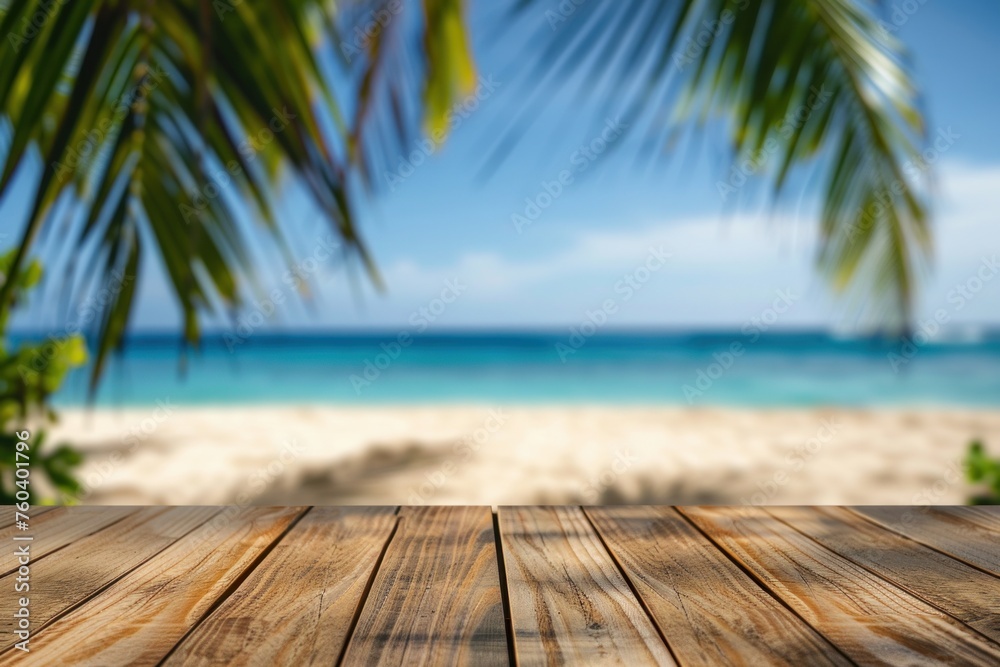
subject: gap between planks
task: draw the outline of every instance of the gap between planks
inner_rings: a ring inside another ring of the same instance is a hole
[[[959,544],[950,548],[940,535],[924,536],[917,529],[895,530],[891,522],[884,517],[877,518],[866,513],[864,508],[844,508],[841,512],[855,515],[860,522],[897,540],[912,542],[915,549],[925,549],[993,577],[1000,577],[990,563],[979,564],[974,556],[962,553],[967,546]],[[845,657],[838,641],[834,641],[804,617],[733,553],[705,531],[687,512],[699,513],[698,508],[673,507],[674,511],[724,557],[765,593],[820,636]],[[304,518],[316,508],[311,506],[304,509],[245,569],[200,616],[157,664],[163,665],[184,642],[234,594]],[[507,658],[511,665],[518,663],[511,609],[508,569],[504,554],[505,536],[501,528],[501,514],[513,508],[491,508],[493,542],[507,643]],[[616,569],[674,660],[682,664],[659,622],[621,559],[591,515],[593,509],[577,506],[593,536]],[[834,545],[825,543],[798,526],[791,524],[781,516],[783,510],[776,513],[761,509],[761,516],[768,515],[830,554],[847,560],[889,585],[904,591],[968,627],[951,612],[883,573],[867,566]],[[350,626],[334,665],[343,664],[376,580],[383,567],[385,558],[397,537],[401,507],[396,507],[393,527],[383,544],[354,610]],[[98,596],[141,565],[151,560],[167,549],[167,545],[48,620],[39,630],[45,629],[61,618]],[[986,511],[971,519],[959,512],[940,512],[961,525],[969,525],[978,536],[995,530],[1000,514]],[[138,513],[131,511],[94,529],[80,530],[81,535],[56,547],[38,558],[54,555],[84,539],[109,530]],[[596,508],[614,515],[615,507]],[[938,528],[945,518],[935,515]],[[196,525],[175,542],[197,529]],[[48,516],[46,523],[55,520],[55,516]],[[38,516],[49,515],[48,510]],[[62,514],[52,510],[52,515]]]
[[[762,510],[736,507],[689,507],[683,512],[722,548],[740,560],[804,618],[855,662],[898,663],[965,660],[961,664],[1000,665],[1000,646],[962,622],[887,579],[864,568]]]
[[[642,596],[618,557],[609,546],[604,536],[595,524],[586,507],[580,507],[581,511],[589,526],[612,561],[618,569],[620,574],[629,587],[632,593],[656,630],[661,640],[666,647],[674,661],[679,665],[683,664],[672,645],[667,639],[663,629],[650,608],[648,603]]]
[[[302,512],[286,525],[284,529],[273,542],[266,546],[244,570],[241,574],[237,576],[221,594],[204,612],[181,637],[158,663],[157,667],[166,663],[173,654],[196,629],[209,618],[216,609],[220,606],[233,594],[291,530],[312,510],[314,506],[308,506]]]

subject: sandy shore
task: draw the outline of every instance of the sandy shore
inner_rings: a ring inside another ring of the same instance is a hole
[[[156,409],[67,410],[48,442],[72,441],[88,455],[81,477],[86,487],[78,501],[89,504],[196,504],[469,503],[488,504],[579,503],[961,504],[969,492],[959,466],[970,438],[981,437],[995,449],[1000,447],[1000,411],[925,409],[902,410],[671,408],[555,406],[514,407],[466,406],[350,407],[315,406],[178,408],[167,405]]]

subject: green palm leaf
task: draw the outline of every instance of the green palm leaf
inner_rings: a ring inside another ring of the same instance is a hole
[[[137,276],[150,251],[159,256],[183,313],[186,339],[197,342],[201,315],[217,306],[235,308],[252,277],[244,209],[272,231],[280,248],[285,227],[274,204],[284,174],[292,173],[377,284],[378,277],[354,221],[351,174],[373,189],[398,154],[421,130],[440,138],[454,101],[476,83],[461,0],[383,0],[333,1],[77,0],[67,3],[21,0],[9,3],[0,19],[0,34],[16,36],[0,45],[0,194],[6,196],[15,177],[36,155],[44,166],[30,192],[30,213],[12,266],[16,273],[42,238],[72,245],[74,258],[50,270],[77,274],[80,293],[113,276]],[[538,61],[526,76],[545,95],[584,69],[590,89],[605,91],[644,124],[655,155],[668,152],[678,131],[722,119],[736,157],[771,150],[764,174],[778,196],[786,192],[795,171],[815,173],[821,182],[819,267],[836,288],[868,296],[889,323],[905,325],[931,244],[926,202],[916,178],[925,130],[901,45],[879,27],[874,4],[865,0],[635,0],[575,3],[571,14],[551,26],[537,18],[557,6],[549,0],[516,0],[505,29],[529,17],[541,31]],[[118,279],[101,317],[91,385],[97,382],[110,351],[121,342],[133,303],[135,283]],[[357,29],[377,15],[385,18],[359,42]],[[0,289],[0,309],[9,308],[7,280]],[[523,127],[528,109],[511,126]],[[420,20],[401,16],[403,6]],[[36,27],[22,40],[23,25]]]
[[[217,306],[238,307],[244,288],[254,280],[247,247],[249,230],[240,205],[271,230],[281,248],[287,220],[280,220],[274,203],[284,174],[297,176],[353,257],[359,259],[377,285],[378,275],[356,228],[348,179],[353,141],[365,136],[368,119],[359,115],[356,127],[346,127],[343,118],[359,93],[348,84],[335,90],[336,75],[325,74],[319,58],[341,40],[335,3],[318,0],[219,2],[208,0],[75,0],[66,4],[28,0],[8,4],[0,24],[12,38],[3,42],[0,63],[0,126],[6,131],[0,159],[0,193],[6,195],[15,176],[38,154],[44,164],[30,194],[30,211],[11,270],[16,273],[41,237],[58,233],[58,242],[73,243],[75,258],[50,270],[77,274],[80,295],[103,283],[108,297],[99,319],[91,385],[94,389],[111,351],[123,340],[147,246],[159,257],[183,313],[185,338],[193,345],[199,338],[199,317]],[[448,34],[449,43],[418,75],[431,107],[448,106],[456,78],[472,70],[457,0],[426,0],[426,27]],[[366,49],[357,65],[371,71],[381,62]],[[8,305],[6,280],[0,290],[0,304]],[[55,214],[61,210],[72,211],[70,224]]]
[[[916,287],[929,258],[931,240],[920,150],[927,139],[917,95],[901,44],[879,23],[877,3],[864,0],[701,0],[553,3],[548,0],[519,0],[511,20],[535,25],[543,45],[531,80],[546,80],[550,93],[573,72],[586,69],[588,88],[596,89],[628,111],[627,117],[645,119],[650,144],[659,155],[669,152],[678,131],[722,119],[737,163],[747,157],[766,156],[758,176],[771,183],[776,196],[784,194],[792,171],[814,172],[820,183],[820,243],[817,265],[838,291],[854,290],[854,299],[863,300],[884,326],[897,327],[908,325]],[[591,84],[598,80],[611,82],[610,88]],[[498,142],[498,153],[506,144],[506,136]]]

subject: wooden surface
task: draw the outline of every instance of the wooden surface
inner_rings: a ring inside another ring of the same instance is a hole
[[[831,644],[762,588],[674,509],[669,507],[612,507],[608,508],[588,508],[587,512],[633,584],[680,661],[686,665],[715,665],[728,662],[750,665],[844,665],[849,664]]]
[[[396,533],[387,548],[349,642],[343,662],[350,665],[386,664],[391,665],[445,664],[482,665],[508,664],[505,627],[491,511],[488,507],[418,507],[402,509]]]
[[[498,513],[516,655],[526,664],[675,665],[654,623],[646,613],[580,508],[572,507],[516,507]]]
[[[507,665],[971,665],[1000,665],[1000,513],[995,508],[859,507],[630,507],[489,507],[92,508],[32,509],[28,534],[13,528],[13,508],[5,507],[0,526],[6,540],[0,573],[0,665]],[[31,534],[30,593],[31,632],[30,654],[14,648],[16,562],[13,537]]]
[[[232,595],[227,598],[179,646],[167,661],[168,665],[244,664],[251,655],[259,664],[292,665],[329,662],[328,656],[340,655],[376,564],[395,527],[396,519],[394,508],[314,508],[293,528]]]

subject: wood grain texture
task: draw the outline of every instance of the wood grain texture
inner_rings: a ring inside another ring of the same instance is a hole
[[[1000,519],[1000,505],[982,505],[978,506],[969,507],[968,509],[973,509],[979,512],[988,514],[996,518]]]
[[[759,508],[723,508],[691,507],[680,510],[771,591],[853,660],[862,665],[931,664],[1000,665],[1000,647],[956,620],[865,569],[834,553]]]
[[[2,517],[0,519],[0,534],[0,538],[5,540],[16,531],[12,530],[6,530],[14,525],[16,508],[12,505],[3,505]],[[43,514],[56,509],[56,506],[36,505],[32,505],[27,513],[29,516],[29,523]]]
[[[32,514],[31,615],[33,633],[30,655],[12,649],[13,593],[0,598],[0,665],[250,665],[319,664],[508,665],[513,647],[519,664],[722,664],[1000,665],[1000,510],[992,507],[795,508],[541,507],[500,509],[498,536],[489,508],[445,507],[395,508],[173,508],[69,507]],[[509,645],[502,598],[505,585],[512,613]],[[14,568],[13,548],[3,552],[7,569]],[[0,586],[12,592],[14,575],[7,573]],[[7,525],[6,539],[22,533]]]
[[[58,615],[88,599],[98,590],[126,574],[167,547],[188,532],[218,513],[219,508],[180,508],[148,507],[137,511],[113,526],[113,530],[97,532],[72,543],[31,566],[32,588],[28,591],[33,628],[36,633]],[[17,639],[13,634],[13,617],[5,613],[0,619],[0,651],[13,646]],[[0,590],[14,590],[15,572],[0,579]]]
[[[319,507],[312,509],[280,542],[231,596],[194,630],[164,664],[172,665],[333,665],[339,657],[377,561],[396,524],[395,507],[351,508]]]
[[[498,512],[516,654],[519,664],[532,665],[586,664],[591,665],[666,665],[675,664],[657,629],[638,601],[581,510],[575,507],[503,507]]]
[[[892,532],[876,527],[853,513],[838,507],[809,508],[797,507],[773,507],[769,512],[828,548],[886,579],[972,627],[995,641],[1000,642],[1000,579],[987,574],[964,563]]]
[[[1000,506],[934,506],[935,512],[945,513],[976,524],[989,531],[997,533],[1000,540]]]
[[[102,593],[33,636],[31,654],[10,650],[0,656],[0,665],[90,665],[103,667],[156,665],[209,610],[212,606],[306,508],[239,508],[229,507],[133,571]]]
[[[21,531],[14,525],[16,507],[9,505],[5,505],[2,511],[5,520],[0,528],[0,543],[7,544],[15,544],[12,539],[15,535],[20,536],[36,534],[36,520],[40,520],[41,516],[59,508],[48,506],[32,506],[29,511],[29,531]],[[0,557],[0,575],[9,568],[9,554],[3,553]]]
[[[1000,577],[1000,533],[994,531],[966,518],[963,513],[946,513],[929,506],[908,507],[902,506],[867,506],[849,508],[853,511],[876,522],[884,527],[957,558]]]
[[[121,520],[137,510],[133,507],[74,507],[55,509],[29,521],[29,531],[20,531],[14,528],[10,534],[20,536],[29,535],[35,538],[30,542],[32,562],[36,562],[48,554],[58,550],[78,539],[97,532]],[[13,548],[3,550],[0,554],[0,576],[6,576],[17,569],[18,565]],[[7,543],[13,543],[9,536]]]
[[[489,507],[408,507],[401,509],[398,528],[385,554],[344,655],[344,665],[507,665],[509,661],[491,511]]]
[[[765,591],[673,509],[668,507],[605,507],[586,509],[611,552],[623,568],[665,636],[678,660],[685,665],[834,665],[850,664],[832,645]]]

